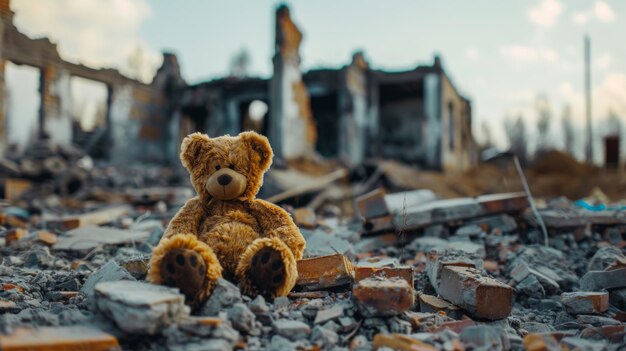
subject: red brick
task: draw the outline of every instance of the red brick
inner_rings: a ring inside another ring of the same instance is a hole
[[[408,266],[404,267],[378,267],[358,266],[354,268],[355,282],[358,282],[364,279],[373,277],[378,276],[385,278],[389,278],[398,277],[403,279],[407,281],[410,286],[414,286],[413,281],[413,268]]]
[[[524,337],[523,342],[524,347],[526,351],[546,351],[561,350],[558,342],[552,335],[548,334],[529,334]]]
[[[561,301],[566,311],[571,314],[583,314],[602,313],[608,310],[609,302],[609,294],[606,292],[574,292],[561,294]]]
[[[352,270],[352,266],[349,260],[344,256],[340,254],[323,256],[300,260],[297,262],[298,276],[297,285],[309,290],[315,290],[349,284],[353,281]]]
[[[114,336],[94,328],[79,326],[73,326],[71,327],[44,327],[36,329],[18,328],[10,335],[0,335],[0,349],[7,351],[21,351],[26,350],[39,351],[79,351],[83,350],[104,351],[121,350],[117,340]]]
[[[357,302],[362,314],[366,316],[393,316],[409,310],[414,306],[415,300],[413,287],[408,284],[406,280],[399,278],[388,279],[379,277],[375,277],[362,280],[353,286],[353,296]]]
[[[451,266],[445,266],[442,270],[439,291],[440,296],[458,306],[468,311],[473,318],[494,320],[509,317],[512,308],[513,288],[492,278],[484,276],[477,269],[465,267]]]
[[[27,231],[25,229],[19,228],[16,228],[9,230],[5,238],[7,246],[8,245],[10,245],[19,240],[23,238],[27,235]]]

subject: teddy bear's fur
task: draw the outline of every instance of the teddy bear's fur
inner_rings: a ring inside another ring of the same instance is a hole
[[[296,260],[302,258],[305,242],[300,232],[287,212],[274,204],[255,198],[263,182],[263,175],[271,165],[273,154],[268,139],[254,132],[244,132],[235,137],[227,136],[211,138],[204,134],[196,133],[187,136],[182,143],[180,157],[183,165],[189,171],[192,184],[198,195],[187,201],[171,221],[159,244],[153,251],[147,279],[155,283],[178,287],[185,295],[189,304],[196,307],[209,297],[217,279],[223,276],[239,283],[243,292],[249,295],[285,296],[292,289],[297,278]]]

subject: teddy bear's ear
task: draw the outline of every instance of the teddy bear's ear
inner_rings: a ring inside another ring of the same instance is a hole
[[[269,141],[266,137],[255,132],[249,131],[240,133],[240,137],[243,142],[252,152],[252,158],[253,162],[257,163],[263,171],[267,170],[271,164],[272,160],[273,154]]]
[[[184,167],[188,170],[191,170],[195,165],[200,155],[204,148],[208,144],[209,140],[208,135],[197,132],[192,134],[191,134],[184,138],[181,145],[180,158]]]

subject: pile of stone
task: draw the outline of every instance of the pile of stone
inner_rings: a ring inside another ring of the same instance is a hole
[[[295,289],[286,297],[271,298],[242,296],[236,284],[220,279],[208,301],[196,311],[189,311],[179,290],[144,282],[152,249],[157,244],[171,215],[179,204],[159,192],[142,190],[116,204],[94,202],[82,209],[60,215],[49,208],[39,211],[13,205],[0,207],[0,349],[191,350],[363,350],[386,349],[409,350],[559,350],[564,349],[617,350],[626,343],[626,226],[620,222],[601,221],[580,226],[574,218],[570,227],[550,209],[549,246],[544,246],[541,233],[528,218],[517,194],[477,199],[439,202],[428,193],[399,195],[372,194],[360,200],[366,217],[352,220],[304,207],[291,210],[307,241],[305,258],[297,263],[299,276]]]

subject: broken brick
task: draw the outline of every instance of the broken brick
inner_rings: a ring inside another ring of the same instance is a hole
[[[415,339],[407,335],[394,333],[395,334],[384,334],[380,333],[375,335],[373,339],[372,346],[374,350],[381,348],[389,348],[394,350],[409,351],[435,351],[439,349],[431,345],[425,343],[417,339]]]
[[[441,276],[441,280],[439,288],[439,293],[443,298],[468,311],[474,318],[494,320],[509,317],[512,308],[513,288],[492,278],[481,275],[480,271],[473,268],[454,266],[446,266],[442,268]]]
[[[439,292],[440,277],[443,268],[447,266],[454,266],[465,267],[482,268],[483,263],[482,259],[472,256],[460,251],[454,250],[448,250],[442,251],[432,250],[427,254],[426,270],[429,280],[437,292]]]
[[[17,306],[15,302],[8,300],[0,299],[0,313],[11,312],[12,312],[17,309]]]
[[[352,266],[349,260],[344,256],[340,254],[332,254],[334,255],[321,256],[297,261],[298,276],[297,285],[307,290],[315,290],[349,284],[352,280]]]
[[[38,235],[38,240],[50,246],[54,245],[57,241],[57,236],[54,234],[47,231],[42,230],[38,232],[37,237]]]
[[[92,350],[96,351],[100,350],[104,351],[121,350],[118,341],[114,336],[97,329],[91,327],[79,326],[71,326],[67,327],[42,327],[37,329],[17,328],[11,335],[0,335],[0,349],[5,351],[22,350],[47,350]]]
[[[10,230],[6,234],[5,238],[6,242],[6,245],[10,245],[19,240],[23,238],[27,235],[27,231],[25,229],[19,228],[14,228]]]
[[[371,192],[360,196],[356,198],[357,209],[359,213],[363,219],[369,219],[384,216],[390,214],[386,204],[384,196],[385,196],[385,192],[381,189],[377,189]]]
[[[457,319],[461,317],[462,313],[458,307],[446,301],[435,296],[424,294],[420,294],[418,298],[419,302],[419,308],[420,312],[426,312],[437,313],[441,311],[445,312],[445,314],[453,318]]]
[[[407,281],[410,286],[414,286],[413,281],[413,271],[412,267],[408,266],[402,267],[379,267],[361,266],[357,266],[354,270],[354,278],[356,283],[364,279],[369,278],[375,276],[379,276],[385,278],[389,278],[398,277],[403,279]]]
[[[294,214],[293,216],[295,224],[300,227],[308,229],[313,229],[317,227],[317,222],[316,215],[313,209],[306,207],[301,207],[303,208],[298,208],[294,210]]]
[[[407,281],[401,278],[395,278],[387,279],[376,276],[375,277],[364,279],[353,286],[353,296],[357,302],[361,311],[364,316],[393,316],[409,310],[414,306],[415,300],[413,287],[409,285]]]
[[[382,232],[387,231],[395,231],[395,226],[393,222],[393,217],[389,215],[375,218],[366,219],[362,226],[363,234],[370,234]]]
[[[561,302],[568,313],[573,314],[579,314],[602,313],[608,309],[609,301],[609,296],[608,292],[573,292],[567,293],[568,292],[561,294]]]

